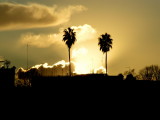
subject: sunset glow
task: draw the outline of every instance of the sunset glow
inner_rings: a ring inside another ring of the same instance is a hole
[[[75,63],[75,73],[78,74],[87,74],[91,73],[91,69],[90,69],[88,64],[87,63],[82,61],[83,62],[77,63]]]
[[[80,74],[86,74],[91,73],[91,62],[88,55],[88,50],[85,48],[81,48],[79,49],[74,49],[72,53],[72,56],[75,63],[75,73]]]
[[[160,24],[160,0],[88,0],[16,0],[0,0],[0,12],[1,16],[0,23],[0,56],[11,61],[11,65],[16,66],[17,69],[21,67],[25,69],[30,68],[38,68],[42,66],[47,69],[57,68],[59,71],[55,75],[59,75],[65,71],[64,75],[68,75],[67,67],[69,63],[68,56],[68,49],[65,43],[62,41],[64,32],[63,31],[69,27],[73,29],[76,34],[76,38],[77,40],[71,49],[71,60],[74,67],[75,67],[72,72],[79,74],[95,73],[93,72],[97,71],[105,73],[105,55],[99,50],[98,39],[101,35],[106,33],[110,34],[113,41],[112,49],[107,53],[108,57],[108,67],[107,72],[111,75],[116,75],[125,71],[128,70],[126,67],[134,68],[137,72],[145,66],[153,64],[160,65],[160,58],[159,54],[160,48],[160,32],[159,28]],[[28,46],[28,52],[27,49],[27,44]]]

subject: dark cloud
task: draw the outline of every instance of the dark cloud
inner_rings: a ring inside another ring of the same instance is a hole
[[[21,29],[30,28],[41,27],[54,26],[62,24],[69,21],[71,16],[73,13],[82,11],[86,9],[85,7],[80,5],[76,6],[69,6],[66,8],[59,9],[58,6],[54,5],[53,7],[49,7],[44,5],[32,3],[26,5],[14,3],[0,3],[0,30],[13,29]]]

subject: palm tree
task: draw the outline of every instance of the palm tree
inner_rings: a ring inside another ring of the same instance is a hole
[[[64,41],[66,44],[68,48],[69,56],[69,74],[71,77],[71,68],[70,55],[70,50],[73,44],[75,43],[76,39],[76,31],[75,33],[73,28],[72,30],[69,26],[69,28],[64,30],[63,40],[61,41]]]
[[[102,34],[98,39],[99,40],[98,45],[100,46],[100,50],[104,53],[106,53],[106,75],[107,73],[107,52],[111,50],[109,49],[112,48],[112,40],[110,34],[104,33],[106,34]]]

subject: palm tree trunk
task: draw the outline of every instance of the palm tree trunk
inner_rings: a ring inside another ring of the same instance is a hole
[[[69,76],[71,76],[71,68],[70,55],[70,48],[68,49],[69,53]]]
[[[106,53],[106,76],[107,74],[107,51]]]

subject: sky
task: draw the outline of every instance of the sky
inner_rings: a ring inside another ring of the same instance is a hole
[[[67,47],[63,41],[62,43],[63,30],[69,27],[73,27],[77,34],[77,40],[71,49],[72,53],[72,59],[77,65],[77,71],[81,72],[85,70],[86,72],[95,69],[101,68],[101,66],[105,66],[105,55],[99,50],[98,41],[98,37],[103,34],[106,33],[110,34],[113,41],[113,48],[108,53],[108,73],[111,75],[116,75],[130,69],[135,69],[136,72],[148,65],[155,64],[160,66],[160,57],[159,53],[160,49],[160,21],[160,1],[158,0],[0,0],[0,59],[4,58],[11,61],[11,66],[22,67],[26,69],[27,64],[26,53],[26,46],[29,45],[28,50],[28,57],[29,67],[46,63],[52,65],[62,60],[68,61],[68,52]]]

